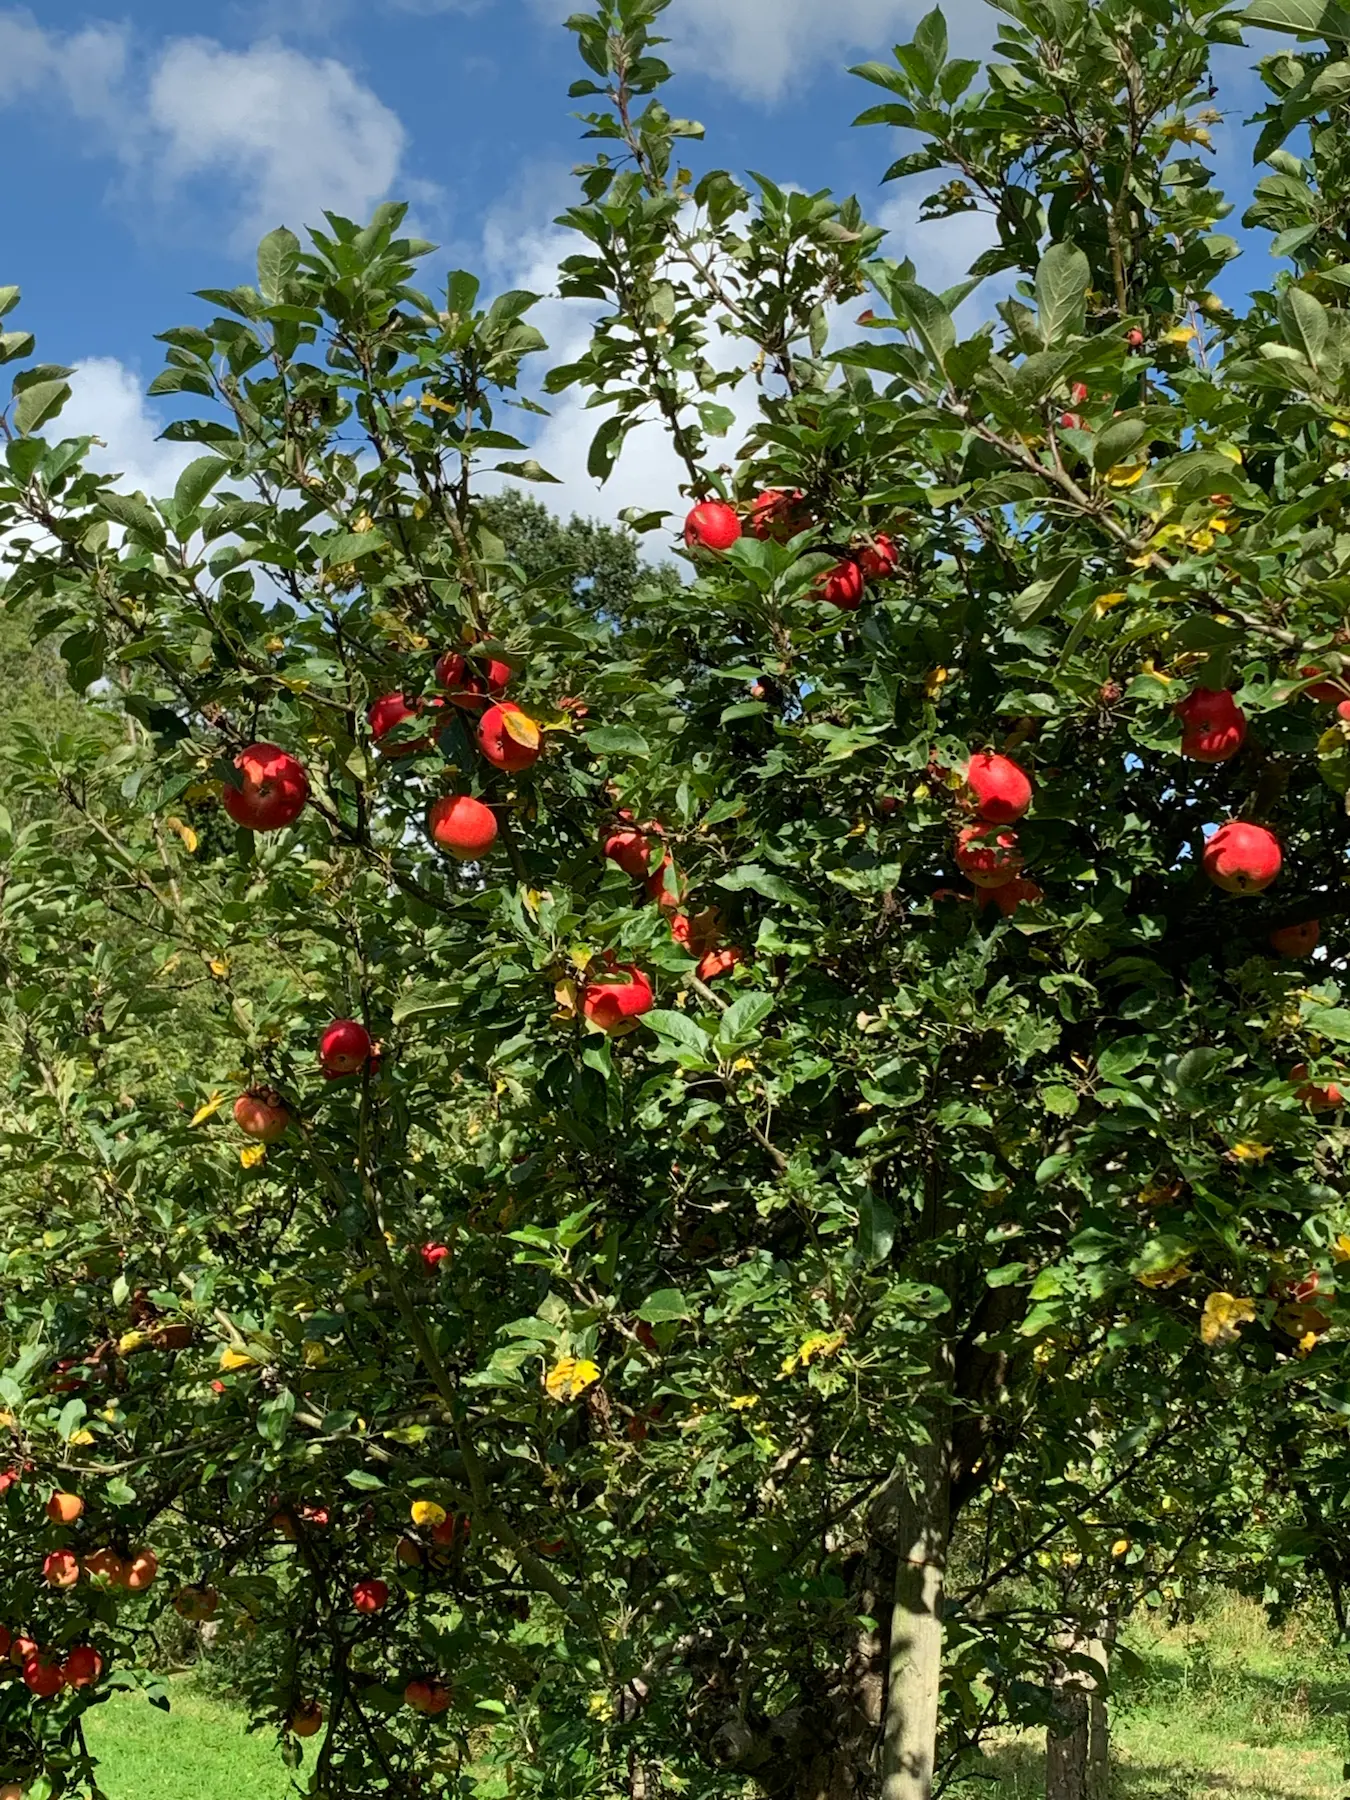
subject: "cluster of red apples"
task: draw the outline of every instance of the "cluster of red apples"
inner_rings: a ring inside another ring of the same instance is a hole
[[[703,500],[686,516],[684,541],[691,550],[722,554],[741,538],[746,527],[755,539],[786,542],[815,524],[802,491],[767,490],[752,501],[744,526],[738,510],[725,500]],[[858,610],[868,581],[884,581],[895,575],[900,556],[893,538],[880,533],[850,549],[847,554],[816,578],[813,588],[821,599],[844,611]]]

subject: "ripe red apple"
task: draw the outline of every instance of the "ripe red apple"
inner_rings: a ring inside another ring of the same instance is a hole
[[[1209,764],[1219,764],[1232,758],[1242,746],[1247,732],[1247,719],[1229,689],[1213,690],[1201,687],[1196,689],[1173,709],[1182,723],[1181,753],[1186,757]]]
[[[109,1586],[120,1587],[125,1585],[125,1566],[121,1557],[113,1550],[105,1548],[93,1553],[84,1560],[84,1569],[88,1577],[106,1582]]]
[[[671,937],[693,956],[700,957],[717,948],[720,935],[720,918],[716,908],[709,908],[694,917],[677,912],[670,919]]]
[[[387,1584],[379,1578],[365,1578],[355,1583],[351,1591],[353,1606],[358,1613],[368,1616],[379,1613],[387,1605],[389,1598],[389,1590]]]
[[[43,1560],[43,1576],[49,1586],[60,1589],[71,1588],[78,1583],[80,1576],[80,1564],[75,1554],[67,1550],[58,1550],[49,1553]]]
[[[1085,383],[1078,381],[1072,385],[1070,397],[1073,404],[1077,405],[1086,402],[1089,398],[1089,389]]]
[[[674,867],[673,859],[668,852],[659,867],[646,878],[645,885],[648,896],[662,909],[673,912],[679,910],[684,885]]]
[[[152,1550],[144,1548],[135,1552],[125,1565],[125,1585],[131,1592],[141,1592],[147,1590],[155,1581],[158,1571],[158,1558]]]
[[[1211,881],[1226,892],[1243,895],[1259,893],[1271,885],[1279,874],[1282,858],[1279,844],[1273,833],[1262,826],[1235,819],[1220,827],[1208,840],[1202,858],[1204,868]]]
[[[1145,342],[1143,330],[1135,326],[1127,332],[1126,339],[1128,347],[1135,349],[1141,348]]]
[[[877,797],[876,808],[879,816],[885,818],[892,818],[898,813],[900,806],[900,800],[896,795],[884,794]]]
[[[379,697],[368,709],[368,721],[378,752],[393,757],[407,756],[428,748],[432,742],[430,734],[411,739],[390,741],[398,727],[406,721],[420,716],[424,708],[435,710],[443,707],[444,702],[437,697],[409,702],[401,691]]]
[[[858,562],[847,557],[817,577],[813,585],[822,599],[842,610],[850,611],[858,609],[864,593],[864,576]]]
[[[899,550],[893,539],[885,534],[877,534],[872,543],[862,547],[857,554],[862,573],[868,581],[885,581],[893,576],[899,564]]]
[[[977,887],[975,897],[977,906],[981,911],[993,904],[1005,917],[1013,915],[1021,904],[1036,905],[1044,898],[1043,890],[1034,882],[1024,877],[1019,876],[994,888]]]
[[[322,1034],[319,1050],[320,1061],[326,1074],[337,1076],[353,1073],[360,1069],[369,1058],[372,1047],[370,1036],[363,1024],[350,1018],[332,1021]]]
[[[490,807],[470,795],[442,796],[433,802],[428,813],[428,833],[437,846],[464,863],[480,861],[495,844],[498,834],[498,823]]]
[[[22,1475],[19,1469],[12,1466],[0,1472],[0,1498],[22,1480]]]
[[[745,951],[735,946],[709,951],[697,965],[696,976],[706,984],[729,972],[735,967],[745,961]]]
[[[437,1271],[441,1263],[449,1257],[451,1253],[448,1246],[435,1243],[426,1243],[421,1248],[419,1253],[422,1261],[429,1271],[433,1273]]]
[[[1350,682],[1340,677],[1332,677],[1304,690],[1305,697],[1325,705],[1335,705],[1345,699],[1350,692]],[[1303,666],[1300,671],[1301,678],[1308,679],[1320,676],[1323,672],[1318,666]]]
[[[401,1565],[409,1567],[423,1567],[427,1560],[427,1553],[424,1547],[413,1539],[405,1536],[400,1538],[396,1546],[396,1558]]]
[[[487,659],[482,675],[474,673],[466,656],[458,652],[445,652],[435,664],[435,680],[446,691],[453,704],[469,710],[476,710],[487,706],[490,700],[499,699],[508,687],[512,673],[509,665],[497,659]]]
[[[80,1517],[84,1509],[84,1502],[78,1495],[57,1491],[50,1496],[46,1506],[47,1517],[52,1523],[65,1526],[73,1525]]]
[[[1269,942],[1279,956],[1290,959],[1300,959],[1311,954],[1320,940],[1320,921],[1314,919],[1303,923],[1279,928],[1271,932]]]
[[[1306,1064],[1300,1063],[1291,1069],[1289,1079],[1293,1082],[1301,1084],[1296,1088],[1296,1097],[1314,1111],[1334,1110],[1343,1104],[1342,1090],[1334,1083],[1320,1085],[1308,1081],[1309,1070]]]
[[[39,1647],[35,1640],[24,1633],[13,1638],[10,1651],[10,1662],[19,1667],[39,1654]]]
[[[316,1735],[322,1727],[324,1716],[322,1707],[315,1701],[301,1702],[292,1713],[288,1722],[290,1731],[298,1738],[309,1739]]]
[[[1062,429],[1080,430],[1084,428],[1084,421],[1080,415],[1070,412],[1065,412],[1060,415],[1059,423]]]
[[[238,783],[227,783],[222,789],[222,802],[228,815],[239,825],[256,832],[284,829],[298,818],[309,798],[310,788],[304,769],[298,760],[273,744],[258,742],[249,746],[234,759],[239,775]]]
[[[742,531],[740,520],[734,508],[725,502],[713,500],[699,503],[688,514],[684,529],[685,544],[692,549],[702,548],[718,552],[725,551],[740,538]]]
[[[71,1649],[61,1669],[66,1685],[75,1688],[83,1688],[95,1685],[102,1676],[104,1665],[102,1656],[91,1646],[83,1645]]]
[[[810,527],[812,520],[805,504],[805,495],[800,491],[767,490],[759,495],[752,504],[749,523],[751,532],[756,538],[785,542]]]
[[[0,1785],[0,1800],[25,1800],[26,1790],[19,1781],[10,1781]]]
[[[653,1008],[654,997],[649,979],[636,965],[619,966],[612,963],[608,969],[589,980],[584,991],[583,1010],[586,1020],[610,1035],[620,1035],[635,1029],[638,1019]]]
[[[438,1548],[452,1548],[461,1539],[467,1544],[471,1535],[471,1519],[466,1515],[452,1515],[433,1526],[431,1534],[433,1542]]]
[[[65,1684],[65,1677],[59,1663],[49,1654],[38,1653],[28,1657],[22,1667],[22,1677],[25,1684],[36,1698],[50,1698],[61,1692]]]
[[[512,703],[493,705],[484,714],[478,726],[478,743],[483,754],[494,766],[510,772],[518,772],[530,767],[539,757],[542,747],[542,735],[537,724]]]
[[[980,823],[963,827],[958,837],[954,860],[975,886],[993,889],[1013,880],[1021,871],[1024,860],[1018,848],[1016,834],[1010,830],[1000,830],[997,826]]]
[[[965,781],[981,821],[997,824],[1011,824],[1023,817],[1032,802],[1032,785],[1027,775],[1010,757],[981,751],[972,757],[965,772]]]
[[[622,824],[607,831],[603,840],[603,854],[634,880],[644,880],[649,872],[652,849],[651,841],[644,831],[632,825]]]
[[[236,1123],[245,1135],[264,1144],[273,1144],[284,1135],[291,1122],[290,1114],[280,1094],[273,1088],[264,1086],[251,1089],[237,1098],[232,1112]]]
[[[410,1681],[405,1688],[404,1696],[406,1704],[413,1710],[427,1716],[439,1716],[448,1710],[452,1701],[451,1691],[440,1682],[427,1676]]]

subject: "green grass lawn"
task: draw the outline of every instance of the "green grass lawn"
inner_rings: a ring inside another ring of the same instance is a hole
[[[109,1800],[282,1800],[290,1781],[281,1765],[274,1737],[247,1734],[243,1714],[208,1698],[189,1677],[171,1680],[172,1711],[166,1714],[137,1695],[119,1695],[91,1713],[85,1727],[91,1750],[102,1760],[101,1781]]]
[[[1174,1628],[1133,1624],[1126,1637],[1145,1669],[1123,1684],[1111,1706],[1114,1747],[1113,1800],[1338,1800],[1350,1715],[1350,1663],[1306,1623],[1271,1632],[1259,1607],[1230,1599],[1198,1624]],[[188,1676],[171,1680],[172,1710],[167,1716],[138,1697],[120,1696],[94,1711],[88,1731],[91,1748],[103,1761],[103,1786],[110,1800],[281,1800],[289,1788],[271,1735],[248,1736],[240,1713],[212,1699]],[[983,1778],[964,1787],[962,1800],[1041,1800],[1044,1790],[1042,1745],[1025,1738],[998,1744],[984,1765]]]

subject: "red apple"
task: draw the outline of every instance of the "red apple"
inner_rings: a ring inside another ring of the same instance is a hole
[[[73,1525],[80,1517],[84,1509],[84,1502],[78,1495],[57,1491],[50,1496],[46,1506],[47,1517],[52,1523],[65,1526]]]
[[[509,665],[496,659],[487,659],[483,674],[474,673],[466,656],[458,652],[445,652],[435,664],[435,679],[455,705],[471,710],[485,707],[492,700],[499,699],[509,684],[512,673]]]
[[[366,1578],[355,1583],[351,1591],[353,1606],[358,1613],[368,1616],[376,1614],[383,1610],[389,1599],[389,1588],[383,1580],[376,1578]]]
[[[1084,428],[1084,421],[1080,415],[1070,412],[1065,412],[1060,415],[1059,423],[1062,429],[1080,430]]]
[[[718,948],[720,933],[720,918],[716,908],[709,908],[694,917],[681,913],[675,913],[670,920],[671,937],[694,957],[701,957]]]
[[[1080,381],[1072,385],[1070,397],[1072,403],[1076,405],[1081,404],[1089,399],[1089,391],[1086,384]]]
[[[1273,833],[1262,826],[1235,819],[1220,827],[1205,844],[1202,861],[1206,873],[1214,884],[1229,893],[1245,895],[1259,893],[1271,885],[1279,874],[1282,858],[1279,844]]]
[[[497,820],[490,807],[472,796],[441,796],[431,804],[428,814],[428,833],[437,846],[464,863],[481,861],[496,842],[498,834]]]
[[[441,1683],[425,1676],[409,1682],[406,1686],[404,1696],[406,1704],[414,1711],[429,1716],[439,1716],[448,1710],[452,1701],[451,1691]]]
[[[849,558],[841,561],[815,579],[814,588],[822,599],[842,610],[858,610],[864,591],[863,571],[857,562]]]
[[[21,1481],[22,1475],[20,1470],[12,1466],[0,1472],[0,1496],[2,1496]]]
[[[478,742],[483,755],[496,767],[512,772],[519,772],[531,766],[539,757],[542,747],[542,735],[537,724],[513,703],[493,705],[484,714],[478,726]]]
[[[324,1716],[322,1707],[315,1701],[301,1702],[292,1713],[288,1722],[291,1733],[298,1738],[309,1739],[316,1735],[322,1727]]]
[[[1181,753],[1187,757],[1210,765],[1228,761],[1241,747],[1247,734],[1247,719],[1229,689],[1213,690],[1201,687],[1196,689],[1173,709],[1183,727]]]
[[[1010,830],[1001,830],[995,825],[973,824],[963,828],[958,836],[955,861],[975,886],[994,889],[1016,878],[1022,869],[1024,860],[1018,848],[1016,834]]]
[[[125,1566],[121,1557],[113,1550],[106,1548],[96,1551],[84,1560],[85,1573],[92,1579],[98,1579],[114,1587],[125,1586]]]
[[[1332,677],[1304,690],[1306,697],[1322,704],[1335,705],[1345,699],[1350,692],[1350,684],[1344,677]],[[1320,676],[1323,672],[1318,666],[1305,666],[1299,671],[1302,679],[1309,679]]]
[[[445,704],[437,697],[409,702],[400,691],[379,697],[368,709],[368,721],[378,751],[392,757],[406,756],[427,749],[433,741],[429,734],[412,739],[394,740],[393,735],[400,725],[421,715],[424,708],[439,709]]]
[[[654,1006],[654,997],[649,978],[634,965],[620,966],[612,963],[608,969],[588,981],[584,991],[583,1012],[588,1021],[610,1035],[622,1035],[636,1028],[637,1020]]]
[[[649,872],[653,844],[645,832],[630,824],[622,824],[607,831],[602,844],[604,855],[634,880],[644,880]]]
[[[812,520],[805,506],[805,495],[800,491],[767,490],[759,495],[752,504],[750,514],[750,530],[756,538],[785,542],[810,527]]]
[[[466,1545],[471,1537],[471,1519],[466,1515],[452,1515],[433,1526],[431,1534],[433,1542],[438,1548],[452,1548],[461,1538]]]
[[[965,773],[965,780],[980,819],[988,823],[1009,824],[1018,821],[1030,807],[1033,787],[1024,771],[1009,757],[981,751],[971,758]]]
[[[275,1143],[284,1135],[291,1121],[289,1112],[280,1094],[273,1088],[264,1086],[251,1089],[238,1097],[234,1105],[233,1114],[236,1123],[245,1135],[265,1144]]]
[[[982,910],[993,904],[1005,917],[1013,915],[1021,904],[1036,905],[1044,898],[1043,890],[1035,883],[1024,877],[1019,876],[994,888],[977,887],[975,897],[978,908]]]
[[[372,1046],[370,1037],[364,1025],[352,1019],[340,1019],[332,1022],[322,1034],[319,1050],[320,1060],[325,1073],[336,1076],[353,1073],[361,1068],[369,1058]]]
[[[1335,1083],[1320,1085],[1308,1081],[1308,1065],[1300,1063],[1291,1069],[1289,1079],[1293,1082],[1301,1084],[1296,1088],[1296,1097],[1314,1111],[1324,1111],[1338,1109],[1343,1103],[1343,1093]]]
[[[1320,920],[1311,920],[1304,923],[1278,928],[1271,932],[1269,940],[1271,946],[1280,957],[1291,959],[1300,959],[1311,954],[1320,940]]]
[[[422,1261],[430,1272],[435,1273],[443,1261],[447,1259],[451,1253],[448,1246],[435,1243],[426,1243],[421,1248],[419,1253]]]
[[[696,976],[706,984],[729,972],[735,967],[744,962],[746,953],[738,947],[729,947],[708,952],[699,962],[696,969]]]
[[[43,1576],[49,1586],[62,1589],[74,1587],[80,1579],[80,1564],[75,1554],[67,1550],[58,1550],[49,1553],[43,1560]]]
[[[133,1592],[141,1592],[148,1589],[156,1579],[158,1571],[158,1560],[156,1555],[151,1549],[142,1549],[133,1553],[125,1565],[124,1579],[126,1588]]]
[[[658,868],[646,877],[645,885],[647,894],[662,910],[678,911],[685,886],[674,867],[673,859],[667,852]]]
[[[1127,333],[1126,340],[1128,347],[1135,349],[1142,348],[1145,340],[1143,331],[1137,327],[1133,327]]]
[[[22,1677],[25,1684],[36,1698],[50,1698],[61,1692],[65,1684],[65,1677],[59,1663],[50,1654],[33,1654],[23,1664]]]
[[[37,1656],[39,1652],[39,1647],[35,1640],[25,1634],[21,1634],[13,1638],[10,1651],[10,1661],[15,1665],[21,1667],[29,1660]]]
[[[899,564],[899,549],[891,537],[884,534],[877,534],[872,543],[862,547],[856,554],[864,577],[871,581],[883,581],[893,577]]]
[[[104,1660],[92,1646],[82,1645],[71,1650],[61,1669],[66,1685],[75,1688],[91,1687],[100,1680],[104,1667]]]
[[[684,529],[685,544],[692,549],[702,548],[718,552],[723,552],[739,539],[742,533],[740,520],[734,508],[724,502],[715,500],[698,503],[688,514]]]
[[[427,1560],[427,1553],[423,1546],[410,1537],[401,1537],[396,1546],[396,1558],[401,1565],[408,1567],[423,1567]]]
[[[240,777],[237,783],[227,783],[222,789],[222,802],[228,815],[240,826],[258,832],[285,829],[298,818],[309,798],[310,790],[305,772],[298,760],[273,744],[260,742],[249,746],[234,759]]]

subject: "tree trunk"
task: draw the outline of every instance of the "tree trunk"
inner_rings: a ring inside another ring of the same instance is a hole
[[[1055,1719],[1047,1731],[1046,1760],[1046,1800],[1109,1800],[1109,1730],[1107,1700],[1110,1643],[1114,1635],[1114,1620],[1101,1620],[1090,1638],[1082,1628],[1064,1634],[1060,1646],[1064,1656],[1089,1657],[1101,1672],[1096,1678],[1061,1661],[1054,1665],[1051,1678]]]
[[[935,1762],[942,1655],[942,1613],[950,1516],[951,1446],[951,1358],[944,1353],[938,1365],[943,1384],[926,1411],[930,1441],[919,1448],[896,1494],[892,1523],[897,1562],[887,1661],[887,1682],[882,1741],[882,1800],[931,1800]]]

